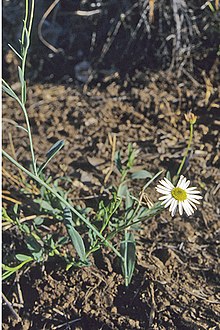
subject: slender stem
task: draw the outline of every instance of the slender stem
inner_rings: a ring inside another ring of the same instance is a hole
[[[193,125],[194,124],[190,123],[190,135],[188,144],[184,154],[184,156],[177,172],[177,180],[179,176],[186,160],[186,158],[188,154],[192,141],[193,137]]]
[[[28,4],[29,0],[26,0],[25,3],[25,17],[23,23],[24,21],[23,26],[27,27],[25,26],[27,26],[27,22],[28,18],[29,8]],[[22,35],[21,42],[22,46],[24,45],[25,35],[25,31],[24,27],[22,31]],[[23,49],[22,52],[23,54]]]
[[[25,80],[25,72],[27,55],[30,44],[30,36],[33,22],[34,12],[34,6],[35,2],[36,1],[32,0],[30,15],[29,23],[29,27],[27,27],[27,16],[29,11],[28,4],[28,0],[26,2],[26,13],[23,27],[22,38],[22,46],[26,45],[23,50],[22,71],[22,72],[24,80]],[[25,87],[25,83],[23,86],[22,84],[22,103],[25,103],[25,98],[26,96],[24,92]],[[24,40],[24,36],[26,33],[26,40]],[[27,37],[28,35],[28,39]],[[26,41],[26,44],[25,43]]]
[[[114,251],[116,255],[122,259],[123,261],[123,258],[119,252],[117,250],[110,242],[106,240],[106,238],[102,236],[95,226],[94,226],[85,218],[70,204],[61,196],[56,192],[47,184],[38,177],[31,172],[25,168],[14,159],[6,152],[3,150],[2,152],[5,157],[20,169],[41,185],[45,187],[47,189],[55,196],[64,204],[86,224],[88,228],[90,228],[102,241],[106,243],[106,245]]]
[[[116,204],[114,209],[113,210],[108,216],[108,217],[106,221],[103,225],[100,231],[100,233],[101,235],[106,228],[111,218],[118,208],[120,206],[121,200],[116,202],[118,203]],[[89,255],[93,252],[97,250],[99,245],[98,239],[96,239],[96,240],[91,248],[87,253],[87,257]]]
[[[22,44],[22,59],[21,68],[23,81],[21,85],[21,101],[18,97],[17,100],[18,102],[21,107],[24,114],[27,127],[31,154],[32,158],[33,168],[35,175],[37,175],[37,170],[34,151],[32,137],[29,119],[26,108],[25,103],[26,105],[26,85],[25,74],[27,55],[30,44],[30,35],[33,21],[35,0],[31,0],[31,7],[29,23],[29,27],[27,28],[28,21],[29,7],[29,0],[26,0],[25,5],[25,15],[22,34],[21,42]]]
[[[150,209],[149,210],[149,214],[143,217],[138,219],[138,220],[131,222],[130,222],[119,227],[112,232],[107,236],[106,237],[107,240],[111,239],[121,231],[127,228],[132,227],[132,226],[148,219],[160,213],[161,211],[164,207],[160,204],[158,205],[156,205]]]
[[[30,15],[30,18],[28,31],[29,37],[31,35],[31,31],[33,23],[34,14],[35,0],[33,0],[32,3]]]
[[[27,130],[25,129],[27,131],[29,139],[30,148],[32,159],[33,167],[35,175],[38,175],[37,172],[35,157],[34,151],[33,148],[32,136],[30,126],[28,115],[25,106],[16,94],[7,83],[3,78],[2,80],[4,84],[10,91],[14,93],[14,97],[13,95],[14,100],[16,100],[20,106],[24,114],[27,127]]]
[[[28,116],[27,111],[24,104],[23,104],[19,98],[17,98],[17,101],[22,109],[22,110],[24,114],[25,119],[27,127],[28,134],[30,146],[31,155],[32,157],[32,161],[34,173],[37,177],[37,169],[36,164],[34,151],[33,146],[32,136],[31,131],[30,124]]]

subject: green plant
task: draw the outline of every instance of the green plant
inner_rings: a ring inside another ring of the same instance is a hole
[[[45,160],[42,164],[38,164],[33,145],[31,129],[26,104],[27,95],[26,66],[27,55],[30,44],[31,31],[34,14],[34,0],[31,0],[29,9],[29,1],[25,0],[26,8],[20,43],[22,48],[19,52],[10,46],[22,63],[18,68],[18,75],[21,86],[20,96],[3,80],[3,91],[14,99],[21,108],[25,117],[26,126],[17,126],[26,132],[28,136],[32,167],[29,170],[3,150],[3,156],[29,177],[35,181],[40,192],[39,196],[31,201],[40,207],[39,214],[32,222],[21,222],[18,205],[14,206],[13,214],[9,216],[3,208],[3,216],[5,221],[16,226],[23,238],[26,248],[24,253],[15,254],[16,259],[21,263],[14,266],[3,265],[3,279],[6,279],[27,264],[33,262],[43,262],[55,255],[66,261],[66,269],[90,265],[89,257],[103,246],[110,248],[120,260],[126,287],[130,282],[134,272],[136,260],[136,250],[135,235],[141,222],[156,215],[162,211],[163,207],[160,202],[152,203],[146,194],[146,190],[157,178],[163,171],[158,172],[154,176],[145,169],[131,174],[137,153],[129,144],[127,152],[127,159],[122,159],[120,151],[115,153],[115,164],[121,177],[118,187],[112,187],[111,194],[107,201],[101,200],[98,209],[92,210],[88,208],[82,209],[79,205],[73,206],[68,197],[68,191],[64,191],[59,185],[59,181],[45,175],[44,171],[47,165],[64,146],[64,140],[58,141],[50,148],[46,154]],[[54,223],[65,226],[67,234],[63,236],[57,233],[49,234],[45,232],[46,226],[40,212],[46,213],[53,219]],[[139,197],[133,193],[129,186],[132,181],[140,179],[146,181]],[[178,179],[187,156],[192,141],[193,127],[194,122],[190,122],[190,139],[175,180]],[[67,246],[70,242],[74,248],[76,256],[69,252]]]

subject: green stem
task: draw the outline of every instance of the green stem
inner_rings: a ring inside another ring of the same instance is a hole
[[[27,56],[28,51],[30,44],[30,37],[32,26],[34,14],[34,7],[35,3],[34,0],[32,0],[30,15],[29,23],[29,27],[27,29],[27,22],[29,9],[28,6],[28,0],[26,0],[26,11],[23,28],[22,35],[22,47],[24,47],[22,53],[23,58],[22,61],[22,71],[24,82],[25,80],[25,72]],[[26,84],[22,85],[22,103],[25,104],[26,92],[25,85]],[[28,39],[26,35],[26,41],[24,37],[26,33],[28,35]],[[25,44],[25,48],[24,46]]]
[[[146,220],[160,213],[161,211],[164,207],[159,203],[160,204],[156,204],[150,209],[149,210],[149,214],[143,217],[138,219],[138,220],[131,222],[130,222],[119,227],[115,230],[112,232],[107,236],[106,237],[107,240],[111,239],[121,231],[133,226],[134,225]]]
[[[2,152],[5,157],[16,166],[38,183],[43,186],[47,189],[55,196],[66,206],[84,222],[87,226],[89,228],[104,242],[105,242],[107,246],[113,250],[117,256],[121,258],[123,261],[123,257],[121,255],[110,242],[106,240],[106,238],[102,236],[96,228],[85,218],[70,204],[61,196],[56,192],[48,185],[37,176],[25,168],[14,159],[6,152],[3,150]]]
[[[30,18],[28,31],[29,37],[31,35],[31,31],[33,23],[34,14],[35,0],[33,0],[32,3],[30,15]]]
[[[28,21],[29,7],[29,0],[26,0],[25,5],[25,15],[23,27],[21,43],[22,43],[22,60],[21,69],[22,73],[23,81],[21,85],[21,100],[18,98],[17,100],[22,109],[22,110],[24,114],[27,127],[28,134],[32,159],[34,173],[37,175],[37,170],[34,151],[31,131],[30,124],[25,104],[26,102],[26,85],[25,74],[27,55],[30,44],[30,35],[33,21],[34,13],[34,8],[35,2],[36,1],[32,0],[31,5],[30,17],[29,22],[29,27],[27,28]],[[27,37],[28,34],[28,39]]]
[[[24,114],[25,119],[27,127],[27,131],[29,140],[30,148],[32,158],[33,168],[35,175],[37,175],[37,171],[35,157],[33,146],[31,130],[28,116],[27,111],[24,104],[22,102],[16,94],[7,83],[3,78],[2,81],[7,88],[12,92],[13,92],[14,96],[13,95],[14,100],[16,100],[21,108]]]
[[[108,217],[106,221],[102,227],[100,231],[100,233],[101,235],[106,228],[112,216],[116,211],[120,205],[121,201],[122,200],[118,201],[117,202],[114,209],[113,210],[108,216]],[[97,238],[95,242],[89,251],[87,253],[87,257],[92,253],[95,251],[97,251],[99,245],[98,240]]]
[[[27,127],[28,134],[30,146],[30,150],[32,158],[32,161],[34,173],[37,177],[38,173],[37,175],[37,169],[36,164],[34,151],[33,146],[32,136],[31,131],[30,124],[28,116],[27,111],[24,104],[23,105],[21,101],[19,100],[21,99],[17,99],[18,102],[21,107],[24,114],[25,119]]]
[[[178,170],[176,175],[177,179],[178,179],[182,169],[186,160],[186,158],[188,154],[192,141],[193,137],[193,125],[194,124],[190,123],[190,135],[188,144],[184,154],[184,156]]]
[[[27,26],[27,22],[28,18],[29,8],[28,4],[29,0],[26,0],[25,3],[25,17],[23,22],[23,26],[27,27],[25,26]],[[23,48],[25,37],[25,30],[23,27],[21,41],[22,46]],[[23,53],[23,50],[22,51]]]

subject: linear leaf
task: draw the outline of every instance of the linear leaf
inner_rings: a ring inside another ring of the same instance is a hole
[[[158,172],[154,175],[154,177],[149,180],[145,185],[143,189],[144,191],[158,176],[164,171],[162,170]]]
[[[125,279],[125,285],[127,286],[130,284],[133,274],[135,266],[136,258],[136,248],[135,241],[133,233],[129,232],[125,232],[125,240],[121,242],[120,246],[120,250],[121,254],[124,258],[124,260],[122,263],[122,271],[124,275]]]
[[[23,130],[27,133],[28,133],[28,130],[22,126],[18,125],[15,127]]]
[[[2,269],[6,271],[2,274],[2,280],[4,280],[10,276],[25,265],[27,263],[33,260],[32,256],[31,258],[30,256],[28,260],[27,258],[26,260],[22,262],[18,265],[14,267],[10,267],[6,265],[2,264]]]
[[[17,260],[22,261],[24,261],[32,259],[31,256],[26,255],[22,254],[16,254],[15,256]]]
[[[46,201],[41,199],[42,198],[40,198],[34,199],[35,202],[41,205],[39,206],[43,209],[54,213],[54,208],[50,203]]]
[[[125,197],[127,194],[128,188],[127,186],[123,181],[119,186],[117,193],[117,196],[121,198]]]
[[[17,99],[17,96],[13,90],[9,87],[9,88],[3,85],[2,86],[3,91],[13,98],[16,99]]]
[[[142,170],[132,173],[131,177],[133,178],[131,179],[141,179],[152,178],[152,174],[149,172],[145,170]]]
[[[56,142],[49,150],[46,154],[47,160],[40,166],[38,170],[38,174],[40,174],[49,162],[61,149],[64,145],[64,140],[60,140]]]
[[[22,70],[20,66],[18,66],[18,69],[19,79],[22,85],[23,87],[24,85],[24,76]]]
[[[56,142],[49,150],[46,154],[47,158],[50,159],[64,146],[64,140],[60,140]]]
[[[17,56],[22,60],[22,57],[15,49],[11,44],[8,44],[8,45]]]
[[[126,197],[125,202],[126,210],[128,210],[132,207],[133,203],[133,199],[132,199],[128,189],[127,189],[126,193]]]
[[[123,168],[122,165],[121,156],[120,151],[116,151],[115,156],[115,164],[120,173],[122,173]]]
[[[72,213],[70,209],[66,207],[64,210],[64,224],[67,230],[69,236],[72,242],[81,261],[85,261],[86,259],[86,255],[85,246],[83,241],[79,233],[78,233],[74,227],[74,224],[72,218]]]

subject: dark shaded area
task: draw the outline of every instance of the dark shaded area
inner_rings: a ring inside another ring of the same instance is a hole
[[[208,71],[212,66],[219,48],[219,35],[220,23],[218,10],[212,11],[208,5],[194,0],[186,2],[182,0],[150,1],[146,0],[136,1],[117,1],[113,0],[87,1],[60,0],[54,9],[50,11],[45,18],[45,14],[53,1],[36,0],[36,5],[30,57],[31,68],[29,72],[30,81],[49,81],[57,82],[58,79],[64,82],[71,82],[76,81],[83,83],[90,81],[97,82],[111,74],[118,73],[123,79],[134,74],[135,70],[156,69],[167,69],[176,70],[180,76],[185,69],[190,72],[203,70]],[[8,42],[19,50],[18,42],[24,4],[22,0],[3,1],[3,21],[4,29],[3,40],[4,58],[6,63],[3,67],[4,76],[9,77],[11,60],[8,54]]]

